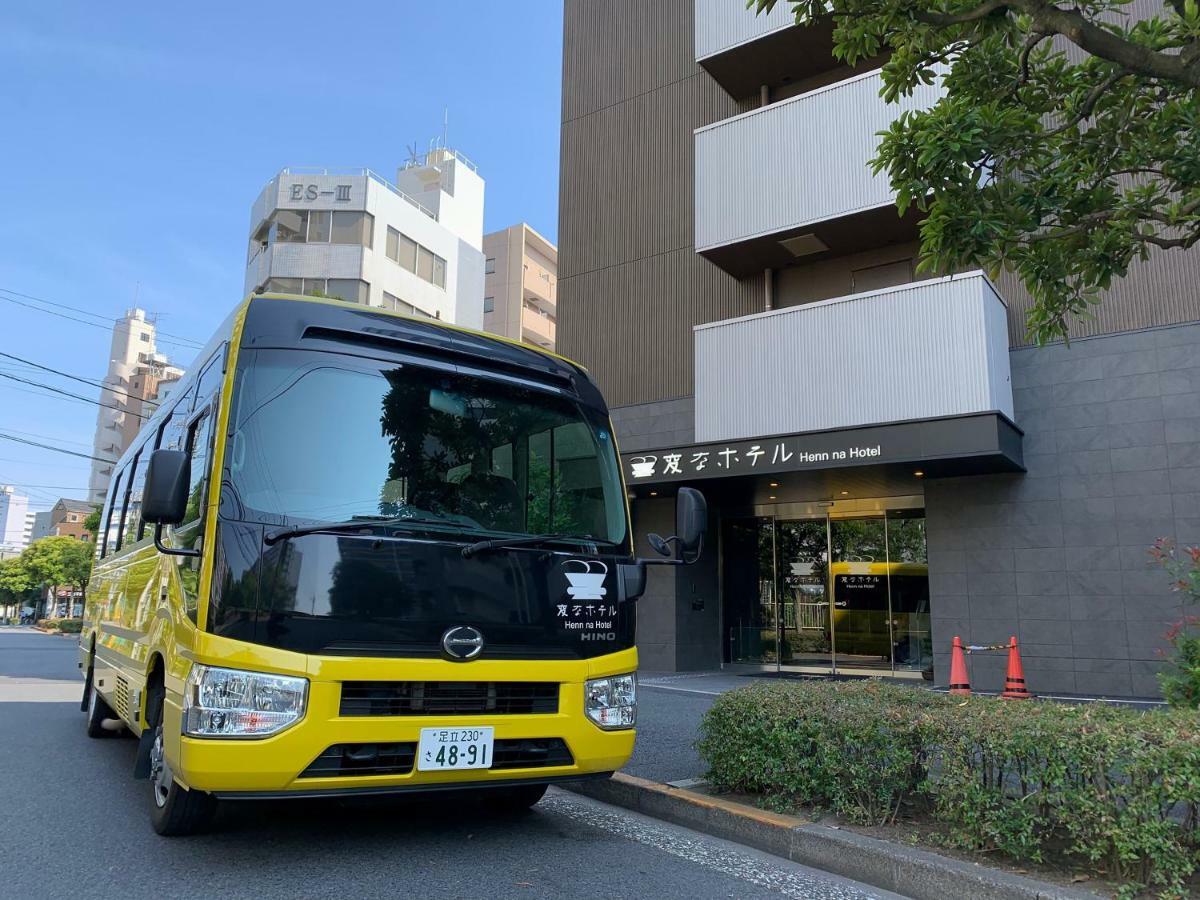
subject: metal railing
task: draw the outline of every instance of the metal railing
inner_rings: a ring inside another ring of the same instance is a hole
[[[429,156],[435,153],[445,153],[463,164],[469,169],[474,172],[478,172],[478,167],[474,162],[458,151],[453,149],[441,147],[435,147],[428,152],[424,160],[409,159],[402,167],[404,170],[424,167],[429,164],[427,161]]]

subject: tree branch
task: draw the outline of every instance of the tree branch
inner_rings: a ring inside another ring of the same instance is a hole
[[[1009,0],[988,0],[969,10],[955,14],[948,14],[915,10],[910,13],[914,19],[922,23],[942,27],[961,24],[965,24],[982,19],[1001,9],[1006,9],[1010,5]]]
[[[1061,35],[1090,54],[1117,64],[1131,72],[1145,77],[1169,80],[1195,88],[1200,88],[1200,68],[1190,64],[1179,55],[1161,53],[1133,43],[1100,27],[1087,19],[1078,9],[1062,9],[1044,0],[1009,0],[1009,5],[1030,15],[1039,30],[1048,30]]]

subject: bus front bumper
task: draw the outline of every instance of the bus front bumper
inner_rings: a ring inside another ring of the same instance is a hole
[[[575,670],[570,681],[560,677],[558,712],[549,714],[442,716],[341,716],[341,680],[311,680],[305,717],[277,735],[262,739],[211,739],[180,736],[177,748],[168,747],[168,758],[176,777],[184,786],[230,798],[274,797],[390,793],[544,783],[606,776],[624,766],[634,749],[635,729],[604,731],[585,716],[583,680],[636,666],[636,650],[605,658],[607,673],[598,673],[595,659],[586,674]],[[415,755],[422,728],[467,728],[491,725],[497,750],[510,748],[510,758],[488,769],[421,771]],[[357,754],[376,754],[387,774],[359,774],[346,766],[330,777],[328,759],[348,746]],[[165,726],[176,734],[181,711],[168,697]],[[457,664],[429,662],[420,668],[437,666],[441,677],[467,674]],[[562,677],[562,663],[549,665]],[[403,771],[407,753],[412,755],[411,766]],[[533,673],[526,669],[521,675],[528,680]]]

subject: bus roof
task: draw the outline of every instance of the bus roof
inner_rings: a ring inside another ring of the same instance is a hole
[[[236,305],[200,351],[172,391],[172,396],[186,393],[198,379],[201,368],[224,343],[231,341],[239,318],[244,317],[241,347],[296,346],[313,327],[340,340],[374,335],[382,342],[391,336],[448,353],[471,356],[478,366],[517,367],[570,383],[577,395],[605,409],[603,400],[582,366],[556,353],[512,339],[431,319],[329,298],[271,292],[250,295]],[[157,427],[173,404],[168,399],[142,424],[137,437],[113,465],[116,472],[143,444],[143,433]],[[366,324],[373,322],[393,326],[385,331]],[[291,314],[283,312],[286,306],[291,306]]]

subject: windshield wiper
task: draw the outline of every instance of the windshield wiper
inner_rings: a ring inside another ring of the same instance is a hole
[[[409,515],[405,516],[358,516],[346,521],[290,527],[272,532],[264,536],[264,543],[271,545],[283,540],[315,533],[353,531],[374,527],[393,527],[409,525],[431,525],[458,530],[456,523],[440,518]]]
[[[610,546],[615,546],[614,542],[596,539],[590,535],[577,535],[557,533],[505,537],[481,540],[464,547],[462,551],[462,557],[467,558],[485,550],[524,546],[556,541],[566,541],[582,544],[602,544]]]

